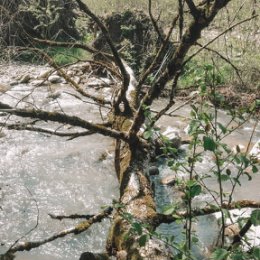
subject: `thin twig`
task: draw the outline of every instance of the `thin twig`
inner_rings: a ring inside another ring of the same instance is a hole
[[[204,45],[198,50],[193,54],[186,59],[183,64],[184,65],[186,64],[199,53],[204,49],[215,41],[219,38],[225,34],[229,31],[241,24],[242,24],[256,18],[257,17],[259,16],[257,15],[253,15],[255,16],[252,16],[237,23],[231,26],[222,32],[214,38]]]

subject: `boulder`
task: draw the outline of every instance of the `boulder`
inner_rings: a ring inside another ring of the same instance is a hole
[[[61,77],[57,75],[51,75],[51,77],[50,75],[48,79],[49,81],[50,82],[54,84],[59,83],[61,83],[63,81]]]
[[[170,176],[163,177],[160,182],[161,184],[166,185],[175,185],[176,181],[176,177],[173,175],[168,175]]]
[[[260,138],[255,144],[251,150],[249,154],[253,157],[259,162],[260,162]]]
[[[90,252],[86,252],[82,253],[79,260],[109,260],[109,259],[108,255],[104,253],[102,254],[96,254],[96,253],[94,254]]]
[[[37,78],[38,79],[47,79],[51,71],[49,70],[45,71],[44,71],[39,74]]]
[[[168,138],[172,144],[173,147],[177,149],[180,147],[181,143],[181,137],[180,137],[178,129],[173,128],[169,126],[168,126],[166,130],[162,133],[162,135]]]
[[[0,84],[0,92],[3,93],[4,93],[10,89],[10,87],[6,85],[2,84]]]
[[[45,82],[43,81],[45,80],[37,79],[30,82],[33,86],[39,86],[44,85]]]
[[[150,166],[152,167],[149,167],[148,172],[150,176],[157,175],[159,175],[159,171],[158,167],[154,166]]]
[[[29,74],[26,74],[22,76],[19,82],[19,83],[24,84],[28,83],[30,81],[31,77]]]

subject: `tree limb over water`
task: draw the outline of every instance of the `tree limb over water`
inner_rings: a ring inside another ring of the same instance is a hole
[[[76,226],[59,232],[53,235],[48,238],[38,241],[28,242],[21,242],[17,245],[9,249],[6,253],[7,254],[12,254],[18,251],[29,251],[34,248],[36,248],[42,245],[63,237],[70,234],[74,234],[76,235],[81,233],[87,230],[91,225],[95,223],[100,222],[105,218],[109,216],[112,212],[113,208],[109,207],[105,209],[105,210],[98,214],[80,223]]]

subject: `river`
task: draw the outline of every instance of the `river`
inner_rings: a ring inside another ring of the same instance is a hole
[[[35,229],[27,235],[25,239],[30,241],[43,239],[58,231],[74,226],[77,221],[67,220],[60,221],[51,219],[48,215],[49,213],[58,214],[94,214],[100,212],[102,206],[111,205],[112,200],[119,197],[118,185],[113,166],[113,140],[99,135],[94,135],[68,140],[63,137],[50,136],[40,133],[25,131],[9,131],[1,129],[0,147],[1,151],[0,163],[0,255],[15,241],[37,225]],[[88,120],[95,122],[99,115],[99,108],[93,105],[84,103],[74,98],[69,93],[62,93],[62,89],[67,91],[68,86],[61,84],[35,88],[31,83],[14,85],[10,88],[9,83],[17,79],[17,74],[22,75],[29,71],[34,78],[47,67],[43,66],[36,66],[32,69],[29,65],[11,65],[0,66],[0,78],[2,86],[1,101],[15,106],[22,97],[29,106],[36,102],[38,107],[55,111],[61,107],[64,112],[76,115]],[[104,252],[106,236],[110,222],[108,219],[93,225],[88,231],[76,236],[68,236],[27,252],[17,254],[16,260],[78,260],[80,255],[83,251]],[[260,177],[258,173],[253,181],[243,180],[243,186],[239,187],[234,195],[235,199],[249,199],[260,200]],[[167,126],[177,127],[182,134],[188,123],[190,107],[188,105],[175,112],[176,116],[171,118],[165,116],[160,119],[159,124],[163,129]],[[251,120],[225,141],[232,147],[239,143],[246,146],[255,122]],[[162,206],[173,201],[175,192],[173,188],[159,184],[156,191],[158,204]],[[213,222],[216,223],[216,218],[202,217],[197,227],[198,232],[205,247],[209,244],[209,236],[204,229],[205,225],[211,226],[213,234],[215,232]],[[162,225],[159,231],[165,234],[169,234],[169,230],[176,230],[180,231],[181,227],[177,225]],[[167,167],[160,166],[160,174],[155,181],[160,182],[160,178],[172,174]],[[208,169],[210,158],[206,158],[199,166],[202,172]],[[260,139],[260,126],[259,124],[253,137],[252,144]],[[228,117],[224,111],[219,111],[220,121],[228,120]],[[163,102],[159,101],[155,105],[154,109],[158,110],[163,106]],[[8,117],[2,113],[0,119],[3,123]],[[59,96],[58,102],[49,92]],[[51,124],[51,129],[57,129],[58,125]],[[259,230],[255,230],[253,236],[257,237]],[[205,197],[198,197],[198,201],[204,201]],[[9,117],[10,123],[16,117]],[[58,130],[68,130],[65,126]],[[213,187],[215,183],[207,183]],[[176,107],[181,104],[177,102]],[[40,123],[45,127],[45,123]],[[73,131],[78,129],[68,129]],[[260,241],[256,239],[256,244]]]

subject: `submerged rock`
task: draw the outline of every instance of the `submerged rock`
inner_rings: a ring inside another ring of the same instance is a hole
[[[109,260],[109,258],[107,254],[94,254],[90,252],[86,252],[82,253],[79,260]]]
[[[158,167],[154,166],[150,166],[152,167],[149,167],[148,172],[150,176],[157,175],[159,175],[159,171]]]

